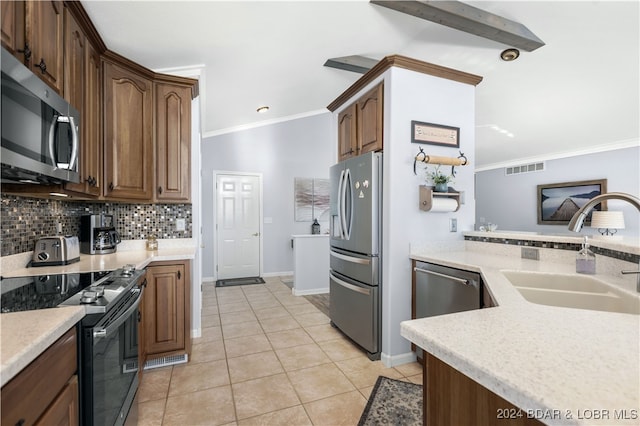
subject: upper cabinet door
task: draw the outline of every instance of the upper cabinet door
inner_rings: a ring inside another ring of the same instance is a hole
[[[357,129],[356,122],[356,104],[353,104],[339,114],[338,119],[338,160],[341,161],[347,158],[357,155],[357,137],[356,133]]]
[[[86,148],[82,156],[84,162],[83,167],[87,179],[85,193],[97,197],[102,195],[103,179],[103,150],[102,113],[103,108],[101,95],[102,79],[102,63],[99,52],[88,42],[84,60],[85,83],[84,98],[84,114],[81,121],[82,125],[83,147]]]
[[[25,61],[24,54],[19,51],[24,49],[25,16],[24,1],[2,1],[0,4],[0,17],[1,21],[0,34],[0,38],[3,47],[15,56],[21,61]]]
[[[62,1],[48,1],[26,1],[27,43],[32,53],[29,61],[29,65],[33,72],[60,94],[63,95],[63,72],[64,32],[63,5]]]
[[[190,182],[191,169],[190,165],[191,127],[191,87],[160,83],[156,83],[156,157],[157,163],[156,176],[157,180],[155,198],[160,201],[182,201],[189,202],[191,193]]]
[[[153,196],[153,129],[152,124],[153,115],[152,82],[133,72],[108,62],[104,62],[104,92],[105,160],[105,195],[109,198],[137,199],[151,201]]]
[[[88,177],[86,173],[85,166],[84,155],[87,149],[87,142],[84,136],[85,113],[84,108],[84,88],[85,84],[84,75],[84,61],[86,46],[86,38],[76,21],[68,10],[64,10],[65,30],[64,71],[64,97],[73,107],[79,111],[81,119],[80,126],[79,171],[80,179],[80,183],[65,183],[65,189],[72,191],[83,192],[85,188]]]
[[[381,83],[357,101],[358,139],[359,155],[371,151],[379,151],[383,149],[383,86]]]

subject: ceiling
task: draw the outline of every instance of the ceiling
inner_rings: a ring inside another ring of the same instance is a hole
[[[359,55],[378,60],[388,55],[397,54],[483,76],[476,92],[476,169],[563,156],[572,153],[638,145],[640,121],[640,3],[636,1],[468,1],[470,5],[524,24],[547,44],[532,52],[523,52],[515,62],[502,62],[499,53],[509,46],[449,28],[360,0],[344,1],[195,1],[82,1],[83,5],[109,49],[154,70],[173,68],[200,69],[203,138],[258,123],[327,111],[325,107],[362,75],[322,66],[328,58]],[[270,106],[268,113],[258,114],[255,110],[262,105]]]

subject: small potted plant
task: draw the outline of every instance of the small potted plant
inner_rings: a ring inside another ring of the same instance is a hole
[[[448,183],[453,180],[453,176],[444,174],[440,170],[440,166],[438,166],[432,171],[427,170],[426,174],[428,180],[432,181],[435,187],[433,191],[440,192],[448,192]]]

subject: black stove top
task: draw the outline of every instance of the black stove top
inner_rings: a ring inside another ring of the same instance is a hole
[[[112,272],[113,271],[102,271],[98,272],[78,273],[52,275],[39,275],[26,277],[0,278],[0,309],[2,313],[54,308]]]

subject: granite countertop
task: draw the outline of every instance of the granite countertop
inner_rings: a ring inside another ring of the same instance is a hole
[[[425,250],[411,254],[412,259],[479,272],[498,306],[491,308],[401,322],[401,335],[523,410],[539,410],[536,417],[548,424],[638,424],[640,412],[640,316],[634,315],[555,307],[534,304],[524,299],[500,271],[506,269],[569,274],[576,273],[573,265],[514,258],[471,251],[431,252]],[[598,275],[594,276],[626,289],[622,282],[613,277]],[[605,417],[595,418],[595,410],[609,410]],[[615,415],[627,414],[627,420],[616,420]]]
[[[39,310],[0,314],[0,375],[1,387],[5,384],[37,357],[68,330],[84,317],[84,307],[62,307]],[[161,239],[159,250],[155,251],[144,250],[144,242],[125,245],[125,250],[119,249],[116,253],[103,255],[81,255],[81,261],[69,265],[48,267],[28,268],[24,266],[30,255],[18,256],[3,263],[3,277],[9,277],[86,272],[117,269],[126,264],[135,264],[137,269],[142,269],[152,262],[170,260],[190,260],[195,258],[196,247],[188,242],[184,243],[164,243]],[[12,268],[8,267],[12,262],[16,265]]]

